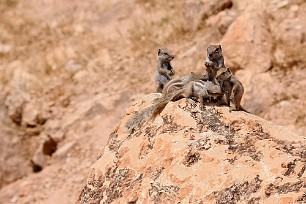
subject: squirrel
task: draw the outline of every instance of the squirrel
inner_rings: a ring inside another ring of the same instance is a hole
[[[208,76],[209,80],[217,84],[218,82],[215,78],[219,69],[225,67],[224,62],[224,57],[223,57],[221,45],[209,45],[207,49],[207,51],[205,63],[206,69]]]
[[[162,48],[158,49],[157,66],[156,76],[155,77],[156,87],[156,91],[161,93],[164,87],[172,78],[172,76],[176,73],[170,63],[174,58],[174,56],[170,50],[166,49],[160,49]]]
[[[203,75],[199,73],[197,73],[191,72],[191,73],[185,76],[178,79],[174,79],[168,82],[164,88],[162,92],[163,95],[165,95],[174,91],[175,90],[180,89],[188,84],[189,82],[198,80],[207,81],[208,79],[208,75]]]
[[[229,68],[225,68],[221,70],[219,70],[223,72],[219,74],[216,78],[218,81],[222,83],[221,89],[222,88],[224,93],[225,93],[226,98],[226,102],[230,107],[230,101],[234,102],[235,108],[230,108],[230,111],[238,111],[242,110],[248,113],[251,113],[247,111],[241,106],[241,100],[244,93],[244,88],[242,84],[233,74]]]
[[[200,80],[195,81],[190,81],[175,90],[168,92],[163,93],[161,97],[154,100],[152,105],[139,112],[135,114],[135,116],[128,121],[125,125],[129,132],[132,132],[146,122],[152,119],[164,109],[167,104],[171,101],[175,101],[181,98],[186,98],[197,97],[201,104],[201,110],[205,109],[204,108],[204,97],[218,96],[223,94],[220,86],[208,81],[205,82]]]
[[[204,98],[210,98],[215,96],[219,96],[223,95],[223,93],[220,86],[213,83],[209,81],[203,82],[205,81],[198,80],[196,81],[190,81],[186,86],[184,89],[184,91],[182,94],[183,97],[187,98],[196,97],[200,103],[200,109],[203,110],[204,110]]]

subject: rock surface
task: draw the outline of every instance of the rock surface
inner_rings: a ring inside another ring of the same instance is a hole
[[[151,104],[158,94],[150,94],[131,106],[115,131],[110,135],[108,143],[98,160],[92,165],[92,169],[86,185],[80,195],[80,203],[284,203],[304,203],[306,199],[305,193],[306,187],[306,138],[295,134],[280,126],[274,124],[254,115],[243,112],[230,112],[227,107],[206,106],[205,111],[200,111],[198,102],[192,105],[185,99],[169,103],[160,115],[131,134],[126,132],[125,123],[138,111]]]
[[[241,69],[246,69],[251,70],[256,73],[261,73],[267,71],[271,67],[272,63],[271,53],[272,49],[272,39],[271,34],[268,30],[268,26],[266,18],[264,14],[264,10],[260,9],[263,6],[259,3],[255,3],[251,8],[254,12],[250,12],[250,9],[245,9],[243,13],[233,22],[220,42],[223,46],[225,61],[227,65],[234,70]]]

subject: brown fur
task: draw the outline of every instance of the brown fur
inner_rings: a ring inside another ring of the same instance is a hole
[[[209,45],[209,48],[208,46],[207,51],[205,63],[206,69],[208,76],[209,80],[215,82],[213,83],[217,83],[217,81],[215,79],[217,72],[220,68],[225,67],[224,62],[224,57],[223,57],[221,45]]]
[[[196,97],[200,103],[200,107],[202,111],[204,108],[204,99],[206,98],[210,98],[214,96],[218,96],[223,95],[222,91],[220,86],[213,83],[209,81],[204,82],[204,81],[199,80],[197,81],[192,81],[187,84],[184,89],[184,91],[182,94],[183,97],[187,98]]]
[[[172,77],[175,73],[174,69],[173,68],[170,63],[174,58],[174,56],[170,50],[166,49],[158,49],[157,65],[157,69],[155,78],[156,84],[156,91],[161,93],[164,87],[172,78]]]
[[[163,95],[165,95],[174,91],[180,89],[185,86],[191,81],[201,80],[206,81],[208,80],[208,76],[207,75],[203,75],[199,73],[197,73],[191,72],[190,74],[185,76],[178,79],[174,79],[168,82],[162,91]]]
[[[224,68],[226,69],[223,69],[222,73],[217,76],[216,79],[222,84],[222,88],[225,93],[226,97],[226,100],[229,106],[230,101],[232,101],[235,107],[230,109],[232,111],[239,111],[241,110],[247,112],[241,105],[241,100],[244,93],[244,88],[242,84],[232,73],[229,68]]]

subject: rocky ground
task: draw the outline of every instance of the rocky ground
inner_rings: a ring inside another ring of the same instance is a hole
[[[155,120],[132,132],[127,131],[126,122],[133,117],[134,113],[150,105],[159,94],[151,94],[131,106],[117,128],[110,136],[109,141],[100,158],[93,165],[87,184],[83,189],[80,196],[81,203],[225,203],[305,203],[306,177],[305,153],[306,137],[293,134],[285,128],[274,124],[254,115],[243,112],[229,112],[229,107],[206,106],[204,111],[200,111],[199,105],[193,105],[185,99],[174,102],[170,102]]]
[[[0,131],[1,137],[0,160],[2,164],[0,168],[0,203],[73,203],[77,201],[90,170],[90,166],[96,161],[108,139],[129,105],[146,94],[154,92],[154,76],[157,48],[166,47],[172,50],[176,56],[173,62],[177,78],[191,72],[204,72],[205,49],[210,44],[221,43],[225,57],[225,64],[232,69],[245,86],[245,95],[241,104],[249,111],[260,117],[287,128],[299,135],[305,135],[306,129],[306,89],[306,58],[306,2],[302,0],[261,0],[257,1],[229,0],[216,1],[210,0],[196,0],[168,2],[157,0],[68,1],[0,0]],[[290,144],[295,136],[291,132],[287,139]],[[292,172],[293,178],[300,179],[292,182],[304,182]],[[254,175],[247,180],[250,184],[256,179]],[[273,183],[275,189],[271,188],[271,195],[275,193],[277,184]],[[262,190],[266,188],[266,184],[261,183]],[[259,180],[265,180],[260,174]],[[275,141],[268,142],[273,146]]]

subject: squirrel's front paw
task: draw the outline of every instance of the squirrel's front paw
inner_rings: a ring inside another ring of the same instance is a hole
[[[213,64],[214,63],[207,61],[209,62],[205,62],[205,66],[207,67],[211,67]]]

